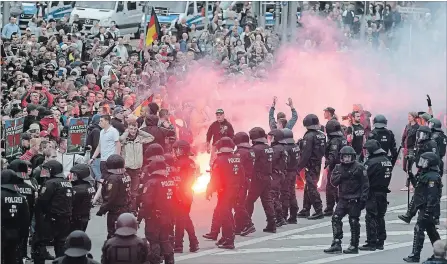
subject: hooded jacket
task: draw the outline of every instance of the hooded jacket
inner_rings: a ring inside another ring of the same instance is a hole
[[[159,117],[155,115],[148,115],[150,116],[145,119],[145,125],[147,126],[142,127],[141,130],[148,133],[154,137],[154,140],[149,144],[157,143],[161,145],[161,146],[165,146],[165,134],[163,130],[159,127],[158,126],[159,121]]]
[[[122,144],[122,152],[121,154],[125,160],[125,164],[126,168],[133,169],[140,169],[143,165],[143,155],[144,157],[143,149],[143,145],[150,143],[154,141],[154,137],[150,134],[144,131],[139,130],[135,138],[134,139],[130,139],[128,131],[126,131],[120,136],[120,140]]]

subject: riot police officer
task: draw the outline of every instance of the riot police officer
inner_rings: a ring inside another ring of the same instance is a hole
[[[368,199],[366,202],[366,214],[365,221],[367,238],[366,243],[358,249],[362,250],[373,251],[377,249],[383,250],[384,244],[386,237],[385,215],[387,210],[388,203],[387,199],[387,195],[390,191],[388,187],[390,183],[393,169],[393,165],[386,155],[386,152],[380,148],[380,143],[373,139],[366,141],[364,147],[367,159],[364,165],[369,179],[369,192]]]
[[[72,185],[65,177],[63,170],[63,165],[59,162],[55,160],[51,160],[43,164],[41,174],[41,176],[45,177],[49,174],[49,178],[45,183],[41,190],[36,203],[36,211],[39,211],[44,216],[43,221],[50,225],[50,230],[36,230],[37,233],[41,232],[43,234],[37,236],[37,241],[34,241],[35,250],[36,252],[33,257],[34,263],[39,264],[43,264],[45,261],[45,256],[46,252],[44,239],[45,235],[49,235],[54,241],[54,250],[57,258],[64,255],[64,245],[66,238],[70,232],[70,219],[72,215],[72,210],[73,194]]]
[[[247,195],[248,188],[250,184],[251,179],[253,178],[255,157],[255,153],[249,143],[249,135],[244,132],[237,132],[233,138],[233,141],[237,148],[234,154],[239,154],[240,156],[245,176],[245,180],[241,184],[234,209],[235,229],[235,234],[238,235],[245,236],[256,231],[256,230],[247,211],[245,203]]]
[[[73,188],[73,209],[71,221],[71,231],[77,230],[86,231],[87,227],[90,217],[90,212],[93,198],[95,194],[95,190],[94,186],[95,182],[90,173],[90,168],[85,164],[75,164],[70,170]]]
[[[105,242],[102,248],[102,252],[101,263],[116,264],[129,264],[136,263],[149,264],[148,253],[149,253],[148,242],[135,235],[137,234],[138,224],[137,219],[132,213],[123,213],[117,218],[115,227],[114,228],[114,236],[106,241]]]
[[[28,225],[30,227],[33,214],[34,214],[35,200],[37,190],[29,180],[28,173],[29,169],[31,169],[24,160],[15,159],[9,164],[8,168],[16,172],[17,176],[16,181],[17,179],[16,185],[18,188],[18,192],[23,195],[26,199],[29,207],[30,218],[28,220]],[[20,246],[22,258],[29,259],[27,252],[29,234],[27,233],[22,237],[21,242],[21,246]]]
[[[183,239],[185,230],[188,234],[190,247],[190,252],[197,252],[199,249],[199,243],[195,231],[194,225],[191,219],[190,214],[193,198],[193,194],[192,187],[198,174],[198,168],[194,161],[190,158],[191,152],[189,143],[183,140],[180,140],[174,143],[173,148],[176,158],[175,165],[176,169],[181,177],[181,179],[178,185],[178,199],[179,203],[178,206],[175,233],[175,245],[174,252],[179,253],[183,253]]]
[[[167,167],[164,161],[156,160],[147,165],[144,169],[148,179],[143,188],[141,209],[138,216],[138,220],[145,218],[145,236],[150,245],[150,259],[151,263],[160,263],[160,255],[162,252],[166,264],[174,264],[174,253],[172,245],[170,242],[170,237],[172,233],[172,222],[173,212],[172,201],[175,197],[176,184],[174,180],[167,178]]]
[[[174,194],[172,199],[171,200],[171,208],[176,208],[179,203],[178,198],[178,192],[179,184],[181,180],[181,176],[180,178],[177,168],[173,165],[175,165],[175,159],[173,155],[169,153],[167,153],[162,156],[164,156],[164,160],[166,164],[167,176],[167,178],[174,181],[175,183]],[[176,215],[176,211],[172,210],[171,228],[170,241],[173,248],[175,243],[174,238],[174,231]]]
[[[373,124],[374,128],[368,136],[368,139],[374,139],[379,142],[381,147],[387,154],[392,163],[395,164],[398,157],[397,149],[396,144],[394,133],[390,130],[386,128],[387,124],[387,119],[382,115],[377,115],[373,120]]]
[[[440,159],[440,166],[439,164],[441,177],[443,176],[444,170],[444,164],[443,160],[445,156],[446,152],[447,142],[447,137],[442,129],[442,125],[440,121],[440,120],[433,118],[429,120],[428,125],[429,127],[432,131],[432,138],[437,144],[438,152]]]
[[[255,157],[254,170],[246,201],[246,205],[247,211],[250,217],[252,216],[254,209],[254,204],[259,197],[260,197],[267,219],[267,226],[262,230],[265,232],[276,233],[276,225],[274,207],[271,194],[273,149],[266,143],[268,142],[266,133],[261,127],[254,127],[249,132],[249,136],[252,141],[252,148],[255,153]]]
[[[360,227],[359,218],[367,200],[369,189],[369,183],[366,170],[363,165],[356,160],[356,152],[351,146],[345,146],[340,151],[340,156],[341,164],[336,165],[331,177],[331,183],[339,188],[339,199],[332,217],[333,242],[330,248],[323,251],[326,253],[342,253],[341,240],[343,236],[342,220],[347,214],[349,217],[349,221],[351,232],[351,240],[349,248],[342,252],[346,254],[358,254],[358,249],[360,234]]]
[[[416,136],[417,140],[416,147],[414,152],[414,156],[408,156],[408,160],[417,162],[423,153],[430,152],[434,153],[438,156],[438,150],[437,145],[435,141],[431,139],[431,129],[426,126],[420,126],[417,131],[417,135]],[[412,218],[416,215],[417,211],[414,202],[414,196],[413,196],[408,207],[406,214],[397,216],[398,218],[405,222],[409,224]],[[420,174],[420,168],[417,164],[416,166],[418,170],[415,176],[409,167],[407,172],[409,176],[409,178],[413,177],[418,178]]]
[[[425,238],[424,232],[426,232],[432,244],[441,238],[435,226],[435,214],[437,205],[440,203],[439,194],[441,179],[439,172],[439,159],[438,155],[432,152],[426,152],[420,155],[419,160],[417,160],[417,164],[420,169],[420,175],[417,179],[411,176],[410,180],[415,187],[414,196],[414,201],[415,207],[419,212],[418,218],[414,230],[413,248],[411,253],[408,257],[404,258],[404,261],[409,262],[419,262],[420,258],[420,254],[422,250]]]
[[[284,138],[279,142],[285,146],[285,151],[287,151],[288,155],[286,170],[285,180],[281,188],[281,197],[283,217],[287,222],[289,224],[297,224],[297,214],[299,209],[296,197],[295,186],[297,174],[297,167],[299,159],[300,150],[299,146],[295,143],[293,133],[290,129],[283,129]],[[289,213],[290,208],[290,216],[288,219]]]
[[[9,263],[14,264],[22,263],[22,259],[21,252],[19,251],[21,244],[22,237],[29,235],[29,222],[30,216],[29,209],[26,198],[18,192],[18,188],[17,183],[21,183],[14,170],[1,170],[1,249],[1,263],[5,264]]]
[[[326,137],[323,132],[320,131],[320,125],[318,117],[313,114],[308,114],[303,120],[303,125],[307,130],[303,137],[302,144],[301,153],[297,169],[298,172],[305,168],[305,177],[306,181],[303,202],[303,209],[299,212],[298,217],[303,218],[307,218],[310,220],[320,219],[324,218],[321,198],[317,188],[317,184],[319,179],[322,161],[324,155],[326,143]],[[310,210],[312,205],[313,205],[315,212],[314,214],[310,216]]]
[[[285,174],[288,156],[288,154],[285,150],[284,146],[279,142],[284,139],[284,134],[282,130],[274,129],[268,133],[270,144],[273,150],[272,171],[272,197],[276,218],[276,226],[280,227],[287,224],[287,223],[283,217],[282,204],[280,199],[281,193],[281,187],[285,180]]]
[[[65,245],[66,249],[63,256],[57,259],[52,262],[54,264],[77,263],[94,264],[98,264],[100,263],[88,257],[90,250],[91,252],[92,245],[91,241],[87,234],[83,231],[79,230],[74,230],[76,231],[71,232],[67,238]]]
[[[239,187],[242,185],[245,180],[245,176],[241,160],[240,155],[233,153],[235,145],[232,139],[227,137],[223,137],[215,144],[217,152],[217,156],[212,165],[211,178],[206,190],[206,197],[209,201],[214,192],[217,192],[218,196],[217,206],[222,226],[222,237],[217,244],[219,248],[230,249],[234,249],[234,241],[235,237],[234,226],[234,220],[232,210],[237,199]]]
[[[332,216],[335,204],[338,199],[338,192],[337,188],[333,186],[330,182],[331,175],[336,165],[340,163],[339,153],[342,147],[347,146],[347,141],[342,131],[341,126],[339,122],[335,120],[329,120],[326,125],[326,132],[328,137],[328,141],[327,146],[325,152],[325,169],[327,169],[326,194],[326,207],[324,211],[324,216]],[[356,153],[360,153],[357,150]]]
[[[125,173],[125,163],[123,158],[120,155],[114,154],[109,156],[106,162],[107,169],[109,174],[103,183],[102,193],[103,203],[96,214],[97,216],[101,216],[107,213],[107,233],[108,231],[107,239],[110,239],[115,233],[115,223],[121,214],[130,211],[131,202],[130,193],[130,176]]]

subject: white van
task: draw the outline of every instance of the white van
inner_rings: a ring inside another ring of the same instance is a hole
[[[75,7],[71,13],[70,19],[70,23],[72,22],[75,15],[78,15],[80,19],[84,24],[86,30],[90,30],[95,23],[98,23],[102,26],[108,28],[113,22],[117,25],[122,36],[123,35],[132,34],[136,37],[139,37],[139,27],[141,23],[141,18],[143,11],[140,1],[76,1]]]

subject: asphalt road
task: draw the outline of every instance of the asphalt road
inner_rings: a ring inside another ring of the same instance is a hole
[[[206,240],[200,237],[209,231],[213,209],[216,202],[215,198],[210,201],[205,200],[202,194],[198,194],[194,202],[191,213],[200,243],[200,252],[179,254],[175,255],[176,262],[188,264],[218,264],[231,263],[235,264],[264,263],[293,263],[308,264],[337,263],[403,263],[402,258],[411,253],[414,225],[414,221],[409,225],[402,222],[396,216],[405,213],[407,205],[407,193],[400,191],[405,181],[405,173],[399,168],[395,168],[391,184],[392,193],[389,194],[389,208],[386,216],[388,237],[383,251],[362,252],[357,255],[328,255],[322,251],[329,246],[332,240],[332,234],[330,217],[314,221],[300,219],[298,224],[279,228],[277,234],[268,234],[261,232],[265,225],[265,216],[259,200],[256,204],[253,220],[258,231],[247,237],[236,237],[236,250],[225,250],[219,249],[214,245],[215,241]],[[87,231],[92,241],[93,248],[91,252],[96,260],[100,260],[102,246],[106,237],[106,218],[94,215],[98,209],[94,207]],[[447,239],[447,196],[443,196],[441,207],[442,212],[440,234],[443,239]],[[344,232],[343,247],[345,248],[349,245],[350,235],[348,221],[344,218]],[[421,259],[424,260],[432,255],[432,249],[427,236]],[[361,220],[361,244],[366,239],[363,213]],[[298,201],[301,207],[303,192],[297,190]],[[189,249],[187,234],[185,234],[185,240],[184,249]],[[144,237],[144,230],[142,226],[137,234]],[[323,192],[321,200],[325,201]]]

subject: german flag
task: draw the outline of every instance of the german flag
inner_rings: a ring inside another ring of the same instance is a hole
[[[155,41],[153,40],[159,39],[160,35],[160,25],[156,14],[154,8],[152,8],[150,20],[147,26],[146,31],[145,46],[150,46]]]
[[[150,104],[153,100],[154,96],[153,93],[150,97],[145,100],[133,111],[133,115],[137,116],[135,117],[140,117],[142,113],[142,108],[149,105],[149,102]]]

